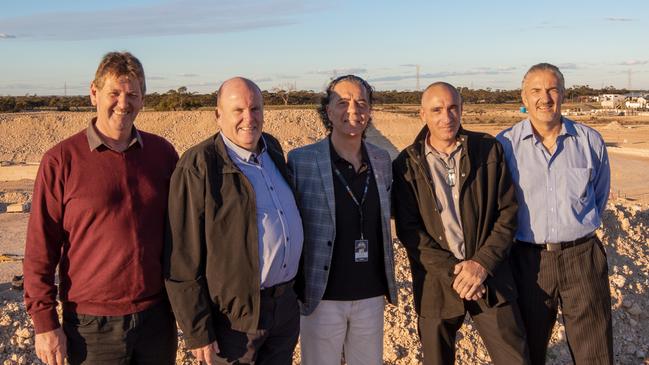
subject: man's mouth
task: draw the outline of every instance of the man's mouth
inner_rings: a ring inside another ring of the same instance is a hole
[[[125,110],[120,110],[122,111],[117,110],[113,110],[114,114],[121,116],[129,114],[129,111]]]

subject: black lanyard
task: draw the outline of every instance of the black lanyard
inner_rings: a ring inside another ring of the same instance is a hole
[[[343,185],[355,204],[358,208],[360,219],[360,229],[361,235],[360,239],[362,240],[364,239],[363,232],[363,227],[364,217],[362,208],[366,198],[370,180],[371,176],[371,168],[367,168],[367,175],[364,188],[362,197],[360,203],[357,200],[342,174],[337,168],[338,167],[333,166],[335,172],[340,181]]]

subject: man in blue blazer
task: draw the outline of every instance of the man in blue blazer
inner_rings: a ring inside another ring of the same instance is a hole
[[[394,304],[396,300],[393,251],[390,228],[391,159],[386,151],[364,141],[364,134],[371,120],[372,87],[364,80],[352,74],[334,79],[328,87],[320,109],[322,120],[330,133],[328,137],[318,142],[289,152],[288,161],[291,170],[302,217],[305,235],[301,268],[296,285],[301,298],[301,358],[304,365],[340,364],[343,350],[348,365],[382,363],[384,297]]]

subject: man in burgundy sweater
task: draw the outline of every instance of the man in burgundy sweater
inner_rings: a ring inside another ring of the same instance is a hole
[[[177,345],[176,325],[165,295],[161,263],[169,181],[178,157],[172,145],[161,137],[137,130],[132,124],[143,105],[145,79],[141,63],[130,53],[110,52],[102,59],[90,88],[90,98],[97,111],[87,128],[56,145],[44,154],[35,183],[30,220],[28,226],[24,265],[26,309],[32,318],[36,334],[35,349],[40,360],[50,365],[63,365],[65,356],[71,364],[174,364]],[[63,309],[62,325],[57,314],[57,293]],[[59,285],[55,285],[55,272],[58,265]]]

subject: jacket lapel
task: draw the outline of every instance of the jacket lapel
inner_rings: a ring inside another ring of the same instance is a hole
[[[324,188],[324,192],[331,216],[333,222],[335,222],[335,201],[332,170],[331,161],[331,157],[329,147],[329,139],[326,138],[317,143],[317,151],[316,149],[317,156],[316,160],[318,165],[322,183]]]

